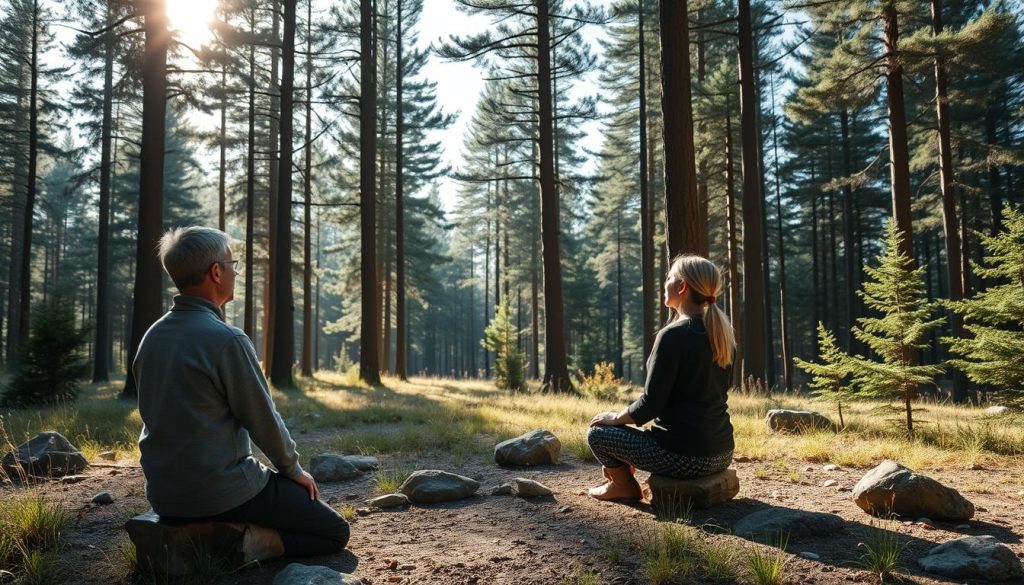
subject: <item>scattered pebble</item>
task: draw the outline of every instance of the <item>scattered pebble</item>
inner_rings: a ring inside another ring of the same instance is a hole
[[[105,451],[100,453],[99,453],[98,457],[103,460],[112,461],[116,460],[116,451]]]
[[[388,582],[395,583],[403,581],[403,577],[399,575],[390,575],[388,578]]]
[[[750,458],[744,455],[733,456],[733,461],[737,463],[744,463],[749,462],[752,460]]]
[[[977,463],[974,463],[970,465],[968,469],[971,470],[983,470],[985,469],[982,465]]]
[[[387,559],[386,558],[385,563],[388,569],[394,570],[397,569],[398,565],[398,561],[394,559]]]
[[[814,467],[809,465],[807,467],[806,465],[803,469],[804,472],[809,472],[814,471]]]
[[[835,464],[827,464],[822,467],[822,471],[830,472],[832,471],[836,471],[841,470],[839,466]]]
[[[824,481],[821,485],[823,486],[821,487],[830,487],[837,486],[839,482],[836,480],[832,479]]]
[[[88,478],[87,476],[81,475],[69,475],[61,478],[60,483],[63,484],[76,484],[81,482]]]
[[[356,514],[360,516],[366,516],[370,514],[371,514],[372,510],[369,508],[364,507],[360,507],[355,510]]]
[[[852,492],[852,487],[846,486],[841,486],[837,488],[837,491],[842,492]]]
[[[801,557],[810,560],[819,560],[820,556],[812,552],[804,551],[797,554]]]
[[[416,565],[412,564],[403,564],[398,566],[398,570],[408,571],[409,570],[413,570],[417,568]]]
[[[349,494],[345,494],[344,498],[347,500],[353,500],[358,499],[359,495],[354,493],[347,493]]]
[[[972,527],[968,524],[959,524],[954,527],[955,530],[968,530]]]
[[[975,508],[976,513],[977,512],[988,512],[988,509],[984,507],[979,506]],[[1024,494],[1024,492],[1021,493]]]
[[[114,503],[113,497],[108,492],[104,491],[98,493],[92,497],[91,502],[97,504],[106,505]]]
[[[563,506],[557,511],[560,513],[568,513],[572,511],[572,507],[565,505],[567,506]]]

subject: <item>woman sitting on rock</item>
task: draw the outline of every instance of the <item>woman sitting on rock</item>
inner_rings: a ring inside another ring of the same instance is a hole
[[[602,463],[606,484],[589,490],[589,495],[600,500],[636,500],[642,497],[641,488],[634,476],[635,468],[674,478],[695,478],[721,472],[731,464],[734,446],[733,430],[727,409],[727,392],[730,384],[735,338],[730,320],[714,302],[722,289],[721,271],[710,261],[694,254],[676,257],[669,269],[664,286],[664,305],[673,310],[673,319],[658,333],[648,363],[644,394],[620,413],[605,412],[592,417],[587,440],[597,459]],[[655,423],[647,431],[627,425],[641,426],[651,420]]]

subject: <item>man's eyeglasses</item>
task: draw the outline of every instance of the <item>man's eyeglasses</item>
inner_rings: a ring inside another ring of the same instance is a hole
[[[214,264],[231,264],[232,268],[235,273],[240,273],[239,268],[240,260],[229,260],[227,261],[219,261]]]

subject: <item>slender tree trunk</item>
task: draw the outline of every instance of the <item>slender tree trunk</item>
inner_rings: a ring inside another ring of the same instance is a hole
[[[223,62],[221,74],[221,85],[220,90],[222,91],[220,113],[219,154],[218,183],[218,228],[223,232],[226,228],[226,147],[227,102],[226,96],[227,92],[227,65]]]
[[[616,322],[616,350],[615,357],[616,371],[619,377],[623,377],[623,323],[624,319],[623,300],[622,248],[621,229],[622,219],[621,215],[616,215]]]
[[[143,336],[153,322],[159,318],[162,311],[162,267],[154,251],[161,236],[163,212],[163,186],[166,92],[166,59],[170,36],[168,31],[164,0],[143,0],[139,3],[144,9],[145,46],[142,66],[143,95],[142,132],[140,155],[140,179],[135,277],[126,382],[122,397],[137,397],[137,386],[131,367]]]
[[[889,114],[889,140],[893,217],[902,239],[900,250],[914,263],[912,233],[912,220],[910,200],[909,160],[903,84],[903,68],[897,55],[899,34],[896,7],[892,4],[886,4],[882,10],[884,25],[884,43],[888,58],[887,73],[887,99]]]
[[[939,146],[940,188],[943,204],[943,226],[947,259],[954,259],[958,257],[961,243],[958,230],[954,195],[950,124],[946,71],[944,61],[938,54],[935,59],[936,105]],[[947,278],[950,301],[957,301],[963,298],[963,290],[959,263],[951,260],[947,265]],[[952,372],[953,381],[952,396],[954,402],[963,404],[968,398],[966,376],[962,370],[953,367]],[[931,0],[933,33],[936,37],[943,32],[943,26],[940,0]],[[952,338],[960,338],[964,336],[964,323],[962,314],[953,311],[949,311]]]
[[[810,162],[811,208],[811,247],[812,269],[812,298],[813,324],[815,328],[821,320],[820,309],[820,289],[819,285],[820,275],[818,233],[819,216],[818,211],[818,192],[816,188],[816,178],[814,162],[813,158]],[[819,351],[817,335],[812,335],[812,356],[818,356]]]
[[[33,3],[31,50],[29,73],[30,80],[29,101],[29,135],[28,168],[24,220],[20,276],[19,328],[18,337],[21,343],[26,343],[29,339],[31,304],[31,266],[34,210],[37,193],[38,135],[38,78],[39,64],[38,60],[39,46],[40,10],[38,0]]]
[[[852,164],[848,110],[844,107],[840,113],[840,121],[842,141],[843,171],[847,181],[843,188],[843,228],[844,262],[846,285],[846,307],[847,311],[845,349],[853,353],[856,341],[852,332],[857,317],[856,296],[856,286],[853,223],[854,218],[853,189],[848,181],[853,173]]]
[[[407,380],[406,329],[406,311],[404,231],[404,159],[403,141],[404,137],[403,65],[402,0],[397,0],[396,63],[396,183],[395,188],[396,258],[396,375],[403,380]]]
[[[779,159],[777,133],[778,121],[776,117],[775,102],[775,90],[774,79],[771,78],[771,103],[773,120],[772,127],[774,169],[776,204],[776,216],[779,275],[778,289],[780,313],[779,317],[783,383],[787,393],[792,391],[792,373],[790,361],[790,351],[787,327],[787,319],[785,253],[785,249],[783,233],[783,215],[781,201],[781,183],[779,173]]]
[[[92,383],[107,382],[111,350],[110,335],[110,290],[109,245],[111,178],[112,109],[113,99],[113,72],[115,41],[114,33],[109,32],[104,35],[104,79],[103,110],[101,128],[100,189],[99,198],[96,293],[96,331],[94,343]],[[108,2],[106,21],[109,25],[114,19]]]
[[[737,355],[733,363],[739,362],[742,357],[742,313],[740,297],[739,250],[737,235],[738,228],[737,221],[734,171],[733,138],[731,104],[731,96],[727,93],[726,100],[725,172],[725,183],[727,204],[729,293],[730,319],[733,325],[735,337],[737,344]],[[742,369],[737,365],[733,365],[731,385],[738,386],[742,383]]]
[[[292,370],[294,359],[294,307],[291,258],[292,246],[291,222],[292,218],[292,187],[294,76],[295,36],[297,0],[282,0],[284,11],[282,49],[280,131],[280,164],[278,172],[278,196],[277,231],[272,260],[274,264],[274,289],[273,348],[271,364],[271,380],[276,387],[290,387],[294,385]]]
[[[638,13],[639,29],[639,133],[639,153],[641,236],[641,248],[642,308],[643,314],[641,322],[642,328],[643,370],[646,377],[646,357],[651,354],[655,333],[655,303],[658,296],[654,279],[653,217],[649,184],[649,173],[647,119],[647,86],[645,36],[644,23],[646,7],[646,0],[640,0]]]
[[[545,374],[542,388],[547,391],[559,392],[570,391],[572,387],[568,375],[565,343],[564,312],[559,243],[559,206],[554,165],[553,107],[551,84],[552,79],[550,54],[551,46],[548,0],[537,0],[537,78],[538,84],[541,211],[543,247],[546,354]]]
[[[278,231],[279,166],[280,100],[279,70],[280,44],[279,38],[280,28],[280,0],[271,0],[273,38],[270,51],[271,59],[269,135],[268,216],[268,256],[267,271],[264,279],[263,304],[263,365],[265,373],[269,376],[272,369],[274,353],[273,348],[276,305],[276,264],[273,257],[277,248],[276,240]]]
[[[376,55],[373,26],[373,0],[360,0],[360,153],[361,281],[360,368],[360,378],[370,385],[379,385],[381,380],[378,356],[379,315],[377,310],[376,237],[375,229],[376,211],[376,184],[374,155],[376,151]]]
[[[660,14],[662,49],[662,103],[665,149],[665,186],[668,250],[671,258],[683,253],[708,254],[708,242],[707,223],[701,221],[700,202],[697,187],[693,136],[694,132],[690,80],[689,37],[687,17],[687,0],[660,2]]]
[[[306,60],[305,65],[306,80],[305,103],[305,136],[303,189],[305,204],[304,208],[303,291],[303,316],[302,339],[301,374],[306,377],[311,377],[313,372],[313,330],[315,325],[312,321],[312,277],[312,252],[311,247],[312,213],[312,140],[311,105],[313,100],[312,91],[312,0],[307,0]]]
[[[256,273],[254,262],[255,235],[254,231],[255,211],[255,120],[256,113],[255,92],[255,43],[249,43],[248,100],[248,118],[246,171],[245,268],[245,276],[243,330],[252,341],[255,335],[254,325],[255,315],[255,292],[254,281]],[[255,35],[256,20],[255,3],[250,9],[250,34]]]
[[[743,380],[753,378],[755,382],[765,383],[766,365],[764,323],[764,298],[762,266],[762,201],[758,169],[756,111],[756,104],[753,71],[753,35],[750,11],[750,0],[738,0],[739,36],[740,106],[742,147],[743,203],[744,304],[743,319]]]

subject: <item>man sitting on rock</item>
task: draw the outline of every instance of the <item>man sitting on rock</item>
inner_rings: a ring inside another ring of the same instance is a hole
[[[242,555],[234,561],[245,563],[273,558],[331,554],[345,548],[351,531],[344,518],[318,498],[318,488],[312,476],[300,467],[295,444],[276,409],[251,341],[243,331],[224,322],[223,305],[232,299],[238,261],[233,259],[228,235],[219,230],[200,226],[170,230],[160,240],[159,258],[181,294],[174,297],[171,310],[150,327],[141,342],[132,369],[137,384],[140,414],[144,424],[139,441],[147,498],[163,524],[153,524],[152,534],[131,534],[142,556],[147,546],[162,548],[167,524],[231,523]],[[252,455],[250,436],[278,470],[272,472]]]

